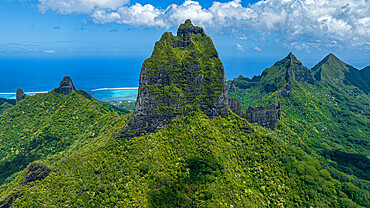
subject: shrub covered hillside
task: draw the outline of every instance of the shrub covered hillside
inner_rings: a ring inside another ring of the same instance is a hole
[[[144,62],[140,78],[139,94],[133,113],[121,116],[83,91],[76,91],[70,78],[65,76],[59,87],[49,93],[30,97],[21,94],[18,104],[0,115],[0,172],[0,207],[228,207],[369,207],[368,194],[368,150],[366,146],[369,132],[365,125],[368,120],[367,114],[359,113],[367,109],[356,106],[368,96],[356,87],[345,88],[357,93],[358,101],[351,101],[351,94],[339,98],[334,94],[326,98],[326,93],[338,92],[316,80],[312,71],[305,67],[291,54],[254,80],[237,80],[251,87],[240,88],[235,82],[230,93],[241,99],[244,108],[250,102],[266,104],[281,102],[282,118],[275,131],[248,122],[231,111],[228,102],[233,103],[232,108],[238,109],[240,103],[235,99],[227,99],[226,85],[223,66],[211,40],[201,28],[194,26],[188,20],[179,27],[177,37],[167,32],[156,45],[152,56]],[[346,99],[348,112],[339,109],[337,99]],[[342,112],[354,114],[351,121],[339,120]],[[364,123],[341,129],[343,121]],[[348,131],[348,135],[339,136],[337,130]],[[357,108],[360,112],[350,112],[348,108]],[[361,161],[350,167],[351,160]],[[325,98],[331,101],[328,105]]]
[[[286,142],[293,146],[301,148],[310,155],[319,160],[322,166],[329,171],[334,178],[352,187],[349,196],[358,203],[364,206],[370,207],[370,164],[369,153],[370,131],[369,125],[370,117],[369,96],[368,92],[369,80],[364,79],[363,70],[360,71],[344,63],[332,54],[328,56],[311,70],[306,69],[308,73],[305,79],[296,79],[289,76],[289,71],[294,71],[298,68],[303,68],[302,64],[291,54],[263,72],[261,76],[257,76],[252,79],[241,77],[229,82],[229,96],[235,96],[240,100],[242,108],[246,109],[249,105],[253,106],[262,105],[266,106],[272,103],[280,102],[282,118],[278,123],[276,134]],[[311,80],[313,75],[315,80],[308,82],[304,80]],[[343,187],[343,191],[348,189]]]
[[[11,99],[0,98],[0,114],[2,113],[16,104],[15,100]]]
[[[133,101],[118,101],[114,102],[103,102],[103,104],[113,111],[115,111],[121,115],[129,114],[135,110],[135,102]]]
[[[108,108],[85,92],[81,91],[75,91],[67,95],[64,95],[53,91],[46,94],[38,94],[34,96],[28,96],[12,108],[0,115],[0,184],[6,183],[13,180],[13,174],[27,167],[28,164],[36,160],[50,158],[50,156],[67,149],[77,141],[81,141],[90,138],[94,138],[98,136],[102,127],[108,119],[113,116],[119,116],[115,113],[112,113]]]
[[[347,185],[332,178],[328,172],[315,160],[299,149],[291,148],[278,138],[261,133],[261,128],[256,125],[252,128],[245,120],[233,115],[224,118],[210,119],[201,112],[195,112],[174,120],[170,125],[155,133],[128,140],[116,140],[112,137],[120,132],[118,126],[125,123],[113,122],[112,129],[104,132],[93,144],[87,144],[79,150],[62,157],[57,161],[51,162],[46,158],[37,162],[50,166],[51,172],[45,179],[34,181],[26,184],[22,183],[27,175],[27,170],[23,170],[13,182],[0,188],[1,200],[8,201],[13,196],[12,206],[17,207],[156,207],[304,207],[358,207],[342,189]]]

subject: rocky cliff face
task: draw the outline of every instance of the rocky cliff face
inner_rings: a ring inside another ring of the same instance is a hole
[[[265,107],[256,107],[254,108],[249,106],[246,112],[242,115],[248,122],[253,123],[258,123],[262,126],[274,130],[276,127],[276,123],[280,118],[280,105],[276,105],[272,104],[270,105],[269,105],[267,110]]]
[[[242,117],[243,113],[241,108],[241,104],[238,99],[234,97],[232,98],[228,98],[228,104],[230,108],[230,110],[241,117]]]
[[[229,98],[229,99],[228,103],[230,108],[233,112],[241,117],[246,119],[248,122],[253,123],[258,123],[262,126],[273,130],[276,128],[276,124],[277,122],[280,118],[281,111],[280,110],[280,104],[276,105],[272,104],[268,106],[268,109],[262,106],[257,107],[253,107],[249,106],[246,112],[241,111],[241,103],[236,99],[238,98],[232,97],[234,98]]]
[[[202,28],[193,26],[189,19],[184,24],[180,25],[176,36],[166,32],[156,44],[153,52],[150,58],[145,61],[142,67],[140,76],[138,97],[135,108],[135,115],[131,118],[122,131],[120,138],[124,137],[127,138],[138,136],[146,132],[153,132],[161,128],[171,122],[176,116],[181,115],[195,109],[200,109],[211,118],[225,115],[229,112],[227,106],[227,97],[226,82],[223,65],[213,44],[211,39],[205,34]]]
[[[69,76],[65,76],[61,82],[60,81],[60,86],[54,89],[55,92],[60,93],[66,95],[67,95],[72,92],[76,90],[74,86],[70,77]]]
[[[26,97],[26,95],[21,88],[18,88],[16,94],[16,104],[20,102],[20,101]]]

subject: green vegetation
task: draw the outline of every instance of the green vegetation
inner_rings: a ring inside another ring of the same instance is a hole
[[[273,103],[281,102],[282,119],[278,122],[275,134],[289,144],[302,149],[310,155],[320,161],[321,165],[336,179],[342,182],[349,182],[356,187],[356,194],[349,196],[356,202],[364,206],[370,206],[370,184],[369,177],[370,173],[369,146],[370,131],[369,126],[370,117],[369,102],[370,98],[365,89],[359,88],[360,85],[352,85],[359,71],[342,62],[331,54],[311,70],[316,80],[314,84],[310,84],[290,79],[291,85],[291,96],[287,98],[278,95],[283,85],[289,81],[282,79],[284,67],[279,68],[279,62],[272,67],[264,71],[261,76],[251,79],[239,77],[229,83],[229,96],[235,96],[240,100],[243,108],[250,106],[267,105]],[[266,86],[277,86],[273,91],[266,91]],[[285,67],[286,72],[290,67]],[[362,82],[361,86],[366,86]]]
[[[51,92],[27,97],[0,115],[0,206],[29,207],[251,207],[370,207],[369,125],[370,115],[367,88],[367,69],[359,71],[345,64],[331,54],[311,70],[305,67],[291,54],[251,80],[241,76],[229,83],[229,97],[238,97],[244,110],[249,106],[267,105],[280,102],[282,117],[274,131],[248,122],[231,112],[212,120],[204,109],[215,104],[219,97],[225,95],[223,67],[211,40],[200,27],[194,27],[188,19],[179,29],[178,37],[166,32],[156,44],[153,54],[143,65],[141,81],[148,84],[140,87],[139,92],[145,95],[138,103],[153,99],[153,103],[141,106],[150,108],[152,115],[147,122],[154,122],[171,114],[178,115],[172,122],[162,121],[165,125],[155,133],[145,134],[139,137],[116,139],[134,113],[123,115],[133,109],[133,103],[101,103],[83,91],[74,91],[67,95]],[[139,127],[129,130],[140,131],[143,123],[132,121]]]
[[[6,183],[14,179],[11,175],[23,169],[30,163],[36,160],[47,158],[57,153],[67,149],[75,142],[87,138],[94,138],[98,136],[102,127],[113,113],[101,103],[83,91],[77,91],[68,95],[64,95],[53,92],[45,94],[38,94],[34,96],[28,96],[14,107],[0,115],[0,184]]]
[[[10,99],[0,98],[0,114],[1,114],[8,109],[9,109],[15,105],[16,103],[17,102],[13,99]]]
[[[109,128],[104,128],[98,138],[89,140],[89,143],[67,150],[62,157],[51,161],[46,159],[39,161],[51,167],[52,171],[49,176],[40,181],[31,182],[26,185],[19,185],[26,171],[20,172],[15,180],[9,184],[0,188],[1,200],[11,193],[19,193],[23,196],[18,198],[12,203],[16,207],[38,207],[42,206],[57,207],[71,206],[76,207],[92,207],[96,206],[115,207],[272,207],[310,207],[321,207],[325,206],[338,207],[357,207],[346,195],[356,195],[357,188],[350,183],[343,184],[333,178],[319,163],[302,151],[289,147],[269,130],[263,129],[257,125],[251,126],[245,120],[235,116],[229,116],[225,118],[211,119],[199,110],[174,120],[170,125],[155,133],[128,140],[116,140],[112,137],[118,133],[128,117],[111,117]],[[268,131],[270,136],[259,132]]]
[[[114,102],[103,102],[104,105],[113,111],[116,111],[118,114],[123,115],[128,114],[134,111],[135,109],[135,102],[133,101],[118,101]]]
[[[142,80],[146,85],[141,86],[139,93],[148,89],[152,95],[158,97],[156,105],[159,107],[166,105],[166,101],[177,102],[182,106],[189,104],[199,103],[201,106],[216,102],[223,90],[223,83],[225,79],[223,65],[221,61],[210,37],[205,34],[202,28],[193,26],[190,20],[186,20],[185,24],[180,25],[177,37],[167,32],[162,35],[160,41],[156,42],[153,52],[150,58],[145,61],[142,68]],[[194,102],[194,98],[197,98],[197,102]]]

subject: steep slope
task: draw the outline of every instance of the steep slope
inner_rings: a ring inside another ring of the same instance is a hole
[[[13,180],[11,175],[23,169],[30,163],[39,159],[48,157],[69,148],[75,142],[81,139],[97,137],[105,119],[111,114],[108,108],[85,92],[81,91],[75,91],[67,95],[52,91],[45,94],[38,94],[34,96],[28,96],[12,108],[0,115],[0,184]]]
[[[5,147],[8,160],[21,153],[27,156],[40,153],[25,169],[13,175],[13,180],[0,187],[0,206],[30,207],[233,207],[361,207],[347,197],[358,201],[359,189],[350,182],[342,183],[332,178],[330,174],[319,162],[296,146],[288,145],[285,135],[294,138],[290,132],[284,134],[252,124],[230,112],[223,100],[225,95],[223,68],[206,67],[202,74],[204,79],[201,88],[178,88],[179,92],[176,97],[162,92],[173,92],[171,88],[154,84],[146,87],[161,92],[156,97],[148,93],[149,98],[155,98],[159,103],[148,102],[149,106],[137,104],[136,108],[147,106],[140,112],[149,118],[161,114],[164,108],[182,112],[177,115],[155,132],[128,139],[114,139],[124,126],[138,117],[138,112],[123,116],[108,113],[103,105],[82,91],[67,90],[68,94],[59,93],[55,90],[45,95],[28,96],[8,112],[2,114],[0,122],[8,127],[0,131],[16,135],[5,141],[15,147]],[[308,69],[301,66],[290,56],[286,63],[291,69],[284,72],[290,78],[282,83],[281,88],[290,83],[293,91],[290,99],[294,98],[296,85],[309,85],[311,78],[307,74]],[[202,28],[192,27],[189,20],[178,29],[194,32],[181,34],[182,41],[177,42],[181,49],[197,43],[191,38],[208,38],[202,35]],[[18,143],[33,144],[28,138],[41,139],[45,136],[52,139],[28,149],[17,145]],[[172,78],[187,77],[190,85],[194,84],[193,79],[200,74],[197,70],[194,76],[189,76],[188,70],[184,70]],[[162,62],[172,62],[171,56],[152,64],[153,72],[160,68]],[[202,55],[211,66],[219,59],[208,58],[206,53]],[[194,61],[198,58],[191,55],[189,68],[199,66]],[[195,92],[195,100],[186,96],[187,90]],[[158,82],[163,78],[161,69],[159,75],[151,81]],[[240,109],[235,99],[231,99],[233,109]],[[168,53],[166,46],[162,51],[158,49],[157,53]],[[152,78],[144,76],[141,81]],[[197,94],[198,89],[202,93],[204,89],[205,94]],[[176,81],[176,86],[185,86]],[[283,65],[275,68],[283,70]],[[173,108],[172,103],[180,104]],[[147,71],[144,66],[142,73]],[[19,131],[13,131],[14,127]],[[63,137],[68,143],[64,143]]]
[[[160,40],[155,45],[154,50],[150,58],[145,61],[142,67],[140,76],[138,97],[135,108],[135,116],[131,118],[123,130],[121,137],[128,138],[141,135],[146,132],[153,132],[161,128],[179,115],[189,112],[190,108],[199,108],[210,117],[213,118],[226,115],[228,111],[227,102],[227,95],[225,74],[223,65],[213,44],[211,39],[205,34],[203,29],[199,27],[193,26],[189,19],[177,29],[177,36],[173,36],[172,33],[165,32]]]
[[[368,73],[366,68],[362,71],[359,70],[343,62],[334,55],[332,54],[327,55],[322,61],[312,68],[313,73],[317,81],[323,80],[331,84],[344,85],[353,85],[364,91],[367,95],[370,91],[369,79],[366,79]]]
[[[4,196],[0,201],[10,196],[20,196],[12,202],[15,207],[30,207],[49,206],[94,207],[98,206],[113,207],[227,207],[321,207],[325,206],[338,207],[358,207],[345,194],[352,194],[351,190],[343,189],[344,185],[331,178],[330,174],[321,167],[319,163],[300,150],[290,148],[273,135],[269,136],[259,133],[262,129],[256,125],[252,133],[251,128],[244,120],[234,116],[226,116],[225,118],[211,119],[199,110],[176,119],[168,126],[155,133],[128,140],[116,140],[112,137],[119,132],[119,127],[124,122],[113,119],[109,123],[113,126],[99,138],[100,143],[87,144],[82,150],[63,158],[50,166],[52,170],[47,178],[21,185],[26,173],[25,169],[11,184],[0,188],[0,193]]]
[[[347,72],[355,71],[331,54],[312,69],[317,80],[312,83],[300,82],[295,79],[290,79],[289,89],[287,81],[285,85],[279,84],[286,77],[283,71],[288,71],[288,65],[276,64],[263,72],[261,77],[250,79],[240,77],[230,82],[229,96],[234,96],[240,100],[243,109],[250,105],[255,106],[262,105],[266,106],[272,103],[281,102],[281,120],[278,121],[276,134],[290,144],[299,147],[319,160],[324,167],[328,169],[335,178],[341,181],[349,181],[356,185],[360,194],[352,198],[364,206],[369,205],[370,177],[369,143],[370,133],[369,124],[370,120],[369,95],[359,88],[362,82],[356,85],[350,83],[357,79],[352,78],[348,80]],[[272,85],[278,86],[268,93],[264,90]],[[280,70],[275,70],[276,73],[271,73],[272,69],[276,69],[281,66]],[[270,74],[270,79],[266,77]]]
[[[8,109],[12,107],[16,104],[16,101],[12,99],[10,99],[0,98],[0,114],[7,110]]]
[[[103,102],[103,104],[113,111],[115,111],[121,115],[129,114],[130,113],[134,111],[135,107],[135,102],[131,101],[118,101],[114,102]]]
[[[249,106],[247,105],[256,106],[261,103],[266,106],[272,103],[275,103],[276,92],[281,90],[280,94],[285,97],[290,97],[290,89],[292,81],[299,82],[304,82],[310,84],[314,84],[315,81],[311,73],[311,70],[303,66],[301,62],[291,53],[286,57],[277,62],[271,67],[263,71],[262,75],[255,76],[251,79],[240,76],[232,81],[229,81],[228,86],[228,92],[230,97],[236,96],[242,104],[242,109],[245,110]]]
[[[360,71],[360,74],[363,79],[367,84],[369,87],[370,85],[370,66],[368,66],[366,67]]]

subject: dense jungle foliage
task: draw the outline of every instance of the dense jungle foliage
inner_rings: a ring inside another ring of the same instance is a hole
[[[117,140],[113,139],[130,116],[116,116],[108,120],[99,137],[86,139],[86,143],[80,142],[56,157],[37,161],[50,167],[52,171],[45,179],[21,185],[26,170],[21,171],[12,182],[0,188],[1,201],[18,192],[19,197],[14,200],[12,205],[16,207],[115,207],[278,207],[310,207],[322,207],[326,206],[339,207],[358,207],[348,196],[357,192],[351,183],[347,184],[332,178],[327,170],[322,168],[319,162],[297,148],[292,148],[275,135],[271,130],[263,129],[257,125],[252,126],[244,120],[235,115],[231,115],[225,118],[211,119],[201,112],[194,112],[175,120],[167,127],[158,132],[129,140]]]
[[[113,113],[108,108],[85,92],[81,91],[76,91],[68,95],[59,94],[54,92],[50,92],[46,94],[38,94],[34,96],[28,96],[12,108],[0,115],[0,184],[6,183],[12,180],[12,174],[26,168],[28,164],[36,160],[47,158],[70,147],[74,142],[82,139],[97,137],[106,121]]]
[[[313,157],[320,161],[321,165],[337,180],[351,185],[356,194],[352,194],[351,198],[357,203],[368,207],[370,203],[370,156],[369,152],[370,132],[369,124],[370,118],[370,98],[368,92],[369,80],[363,79],[366,72],[360,71],[344,63],[331,54],[311,69],[315,79],[314,84],[297,81],[291,78],[291,97],[279,96],[279,92],[284,89],[283,86],[289,81],[281,78],[289,68],[289,64],[284,66],[277,64],[265,70],[261,76],[257,76],[250,79],[241,76],[234,80],[229,82],[229,96],[234,96],[240,100],[243,110],[250,106],[257,106],[280,102],[281,104],[282,118],[277,125],[276,135],[292,146],[299,147]],[[281,84],[279,84],[276,80],[281,80]],[[296,58],[293,62],[299,62]]]
[[[128,104],[103,104],[83,91],[74,91],[68,95],[52,92],[27,97],[14,106],[0,114],[0,207],[229,207],[370,207],[369,157],[370,117],[368,87],[368,69],[358,70],[342,62],[331,54],[312,69],[305,67],[291,54],[251,80],[242,76],[229,82],[229,96],[238,98],[244,110],[249,106],[263,106],[280,103],[282,116],[275,131],[248,122],[227,109],[227,116],[211,119],[198,107],[185,98],[197,92],[206,106],[214,104],[213,99],[222,93],[224,77],[222,64],[210,38],[188,21],[178,28],[188,32],[195,30],[190,42],[184,32],[182,39],[167,32],[156,45],[152,58],[145,60],[144,67],[147,77],[153,84],[148,88],[155,96],[167,96],[176,100],[178,94],[188,110],[158,131],[129,139],[115,139],[133,114],[126,111],[132,107]],[[195,80],[204,80],[202,87],[188,88],[187,81],[194,75],[188,74],[189,66],[201,74]],[[177,79],[175,85],[165,85],[167,81],[155,76],[162,65],[171,78]],[[172,77],[171,70],[184,70],[178,77]],[[183,43],[191,49],[182,50]]]
[[[16,104],[16,101],[14,99],[10,99],[0,98],[0,114],[2,113]]]
[[[135,101],[117,101],[115,102],[103,102],[103,104],[113,111],[115,111],[121,115],[129,114],[135,110]]]

